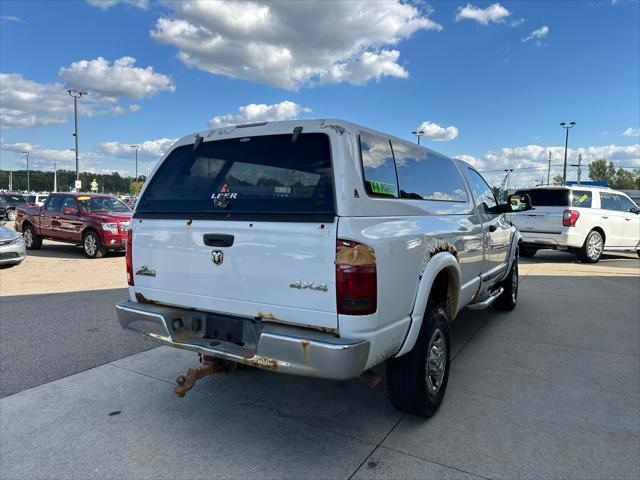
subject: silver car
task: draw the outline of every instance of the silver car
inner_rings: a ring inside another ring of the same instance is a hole
[[[21,263],[26,257],[26,248],[22,237],[19,233],[12,230],[3,225],[0,225],[0,265],[13,265]]]

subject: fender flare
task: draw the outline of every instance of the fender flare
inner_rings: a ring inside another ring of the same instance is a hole
[[[505,272],[502,276],[501,281],[507,278],[510,272],[514,262],[517,258],[516,253],[523,238],[520,232],[516,229],[513,233],[511,240],[509,252],[508,253],[507,268]]]
[[[411,317],[411,322],[409,330],[401,347],[394,357],[399,357],[412,350],[415,344],[419,334],[431,289],[436,277],[441,271],[446,270],[453,275],[453,279],[456,283],[455,288],[456,295],[450,299],[450,306],[452,318],[456,316],[459,306],[460,276],[460,266],[455,256],[449,252],[440,252],[431,257],[422,275]]]

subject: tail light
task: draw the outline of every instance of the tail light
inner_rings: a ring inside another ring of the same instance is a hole
[[[574,227],[580,215],[581,214],[577,211],[573,210],[565,210],[563,213],[563,226]]]
[[[365,315],[375,313],[377,309],[377,277],[375,252],[371,247],[357,242],[345,240],[338,240],[336,247],[336,278],[337,310],[339,314],[356,315]]]
[[[133,232],[131,228],[127,229],[126,250],[126,263],[127,279],[128,285],[133,286],[134,284],[134,280],[132,260],[132,240]]]

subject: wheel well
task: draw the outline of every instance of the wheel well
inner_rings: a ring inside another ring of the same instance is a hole
[[[606,237],[604,231],[601,227],[595,227],[590,231],[597,231],[602,237],[603,241],[603,245],[607,244],[606,243]]]
[[[452,320],[457,313],[457,309],[459,297],[459,280],[453,269],[447,267],[438,273],[431,287],[428,300],[428,304],[439,303],[447,305],[449,309]]]
[[[100,238],[99,234],[95,228],[92,227],[88,227],[84,229],[82,233],[82,240],[84,241],[85,238],[88,233],[91,232],[95,233],[97,236],[98,234],[98,238]]]
[[[23,221],[22,226],[22,230],[24,233],[24,229],[29,226],[30,226],[35,229],[31,223],[32,222],[27,221]]]

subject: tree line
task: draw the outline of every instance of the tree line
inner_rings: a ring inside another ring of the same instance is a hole
[[[83,191],[90,191],[90,184],[94,179],[98,184],[98,192],[103,193],[136,193],[139,189],[145,177],[140,175],[141,182],[135,183],[133,177],[123,177],[117,172],[113,172],[109,174],[97,174],[85,172],[81,172],[80,177]],[[30,190],[35,192],[46,191],[53,191],[54,185],[54,172],[50,171],[41,171],[31,170],[29,173],[29,182]],[[65,170],[57,170],[57,191],[68,191],[74,186],[76,177],[75,171]],[[18,170],[12,172],[12,186],[14,191],[23,191],[27,190],[27,170]],[[10,172],[6,170],[0,170],[0,189],[9,189],[9,176]]]

